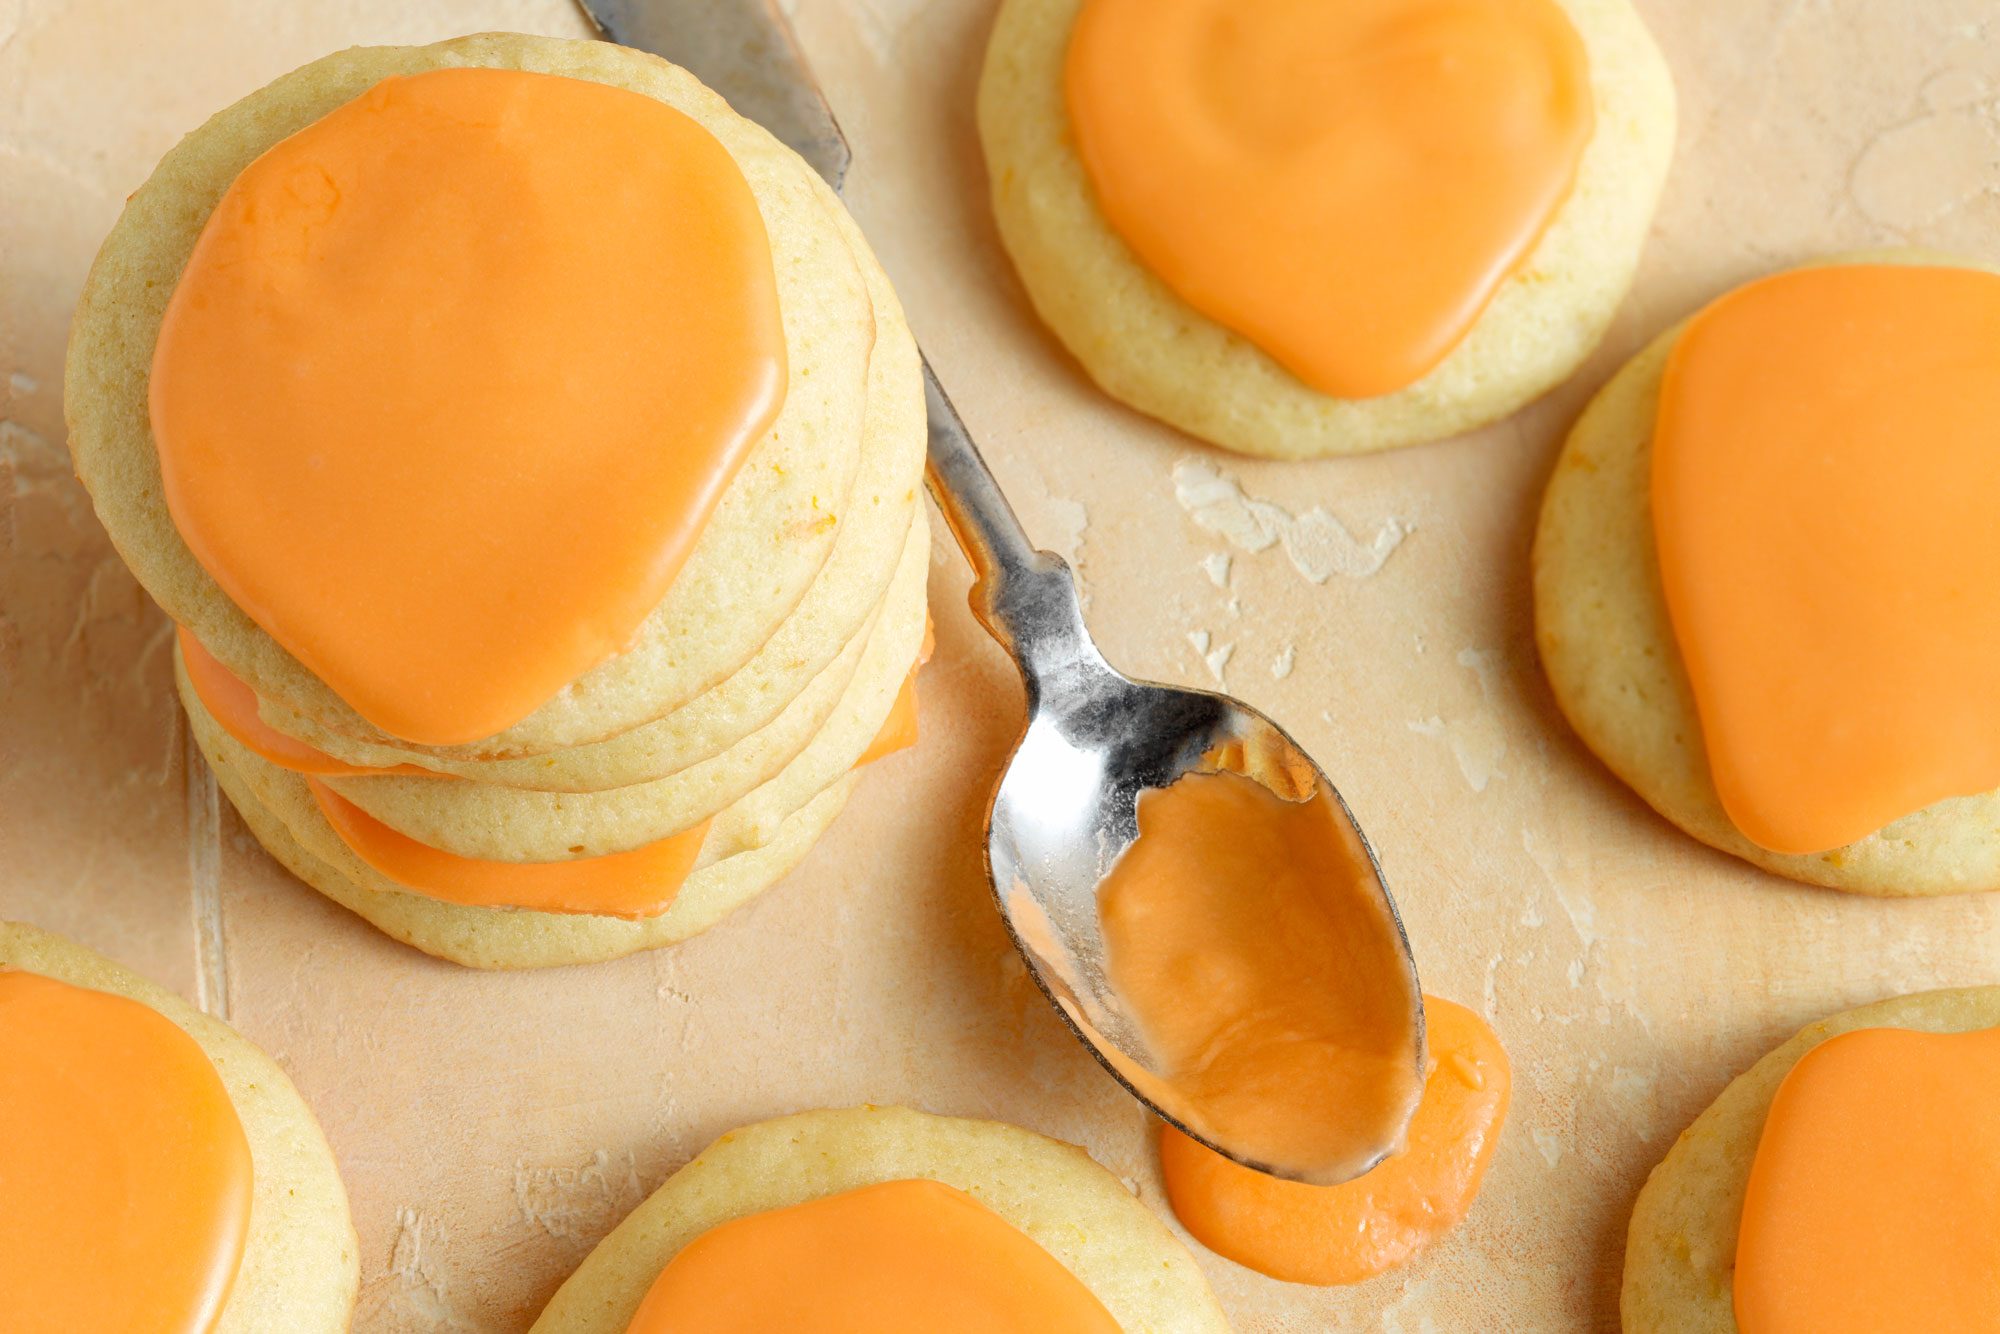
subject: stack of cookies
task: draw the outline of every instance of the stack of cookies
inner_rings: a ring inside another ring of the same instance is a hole
[[[401,941],[471,966],[528,967],[609,958],[702,931],[796,865],[844,804],[861,765],[914,739],[913,672],[927,651],[928,526],[919,501],[925,420],[918,358],[892,289],[840,202],[799,159],[675,66],[607,44],[490,35],[421,48],[352,49],[288,75],[217,116],[174,149],[130,202],[93,268],[76,320],[67,380],[73,458],[113,542],[177,626],[177,681],[196,741],[258,841],[304,881]],[[774,308],[769,354],[758,360],[758,293],[730,265],[759,277]],[[657,117],[659,191],[645,194]],[[261,264],[252,299],[229,303]]]

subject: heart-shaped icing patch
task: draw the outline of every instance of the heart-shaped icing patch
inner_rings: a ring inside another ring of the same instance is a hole
[[[238,176],[209,217],[169,303],[154,354],[149,407],[170,513],[194,556],[249,617],[378,728],[419,744],[463,744],[504,730],[625,643],[662,598],[750,447],[771,425],[784,392],[786,359],[769,238],[748,183],[724,146],[690,117],[647,96],[597,83],[509,70],[458,67],[387,80],[264,153]]]
[[[1420,379],[1458,344],[1568,195],[1594,121],[1586,51],[1564,11],[1549,0],[1084,0],[1067,52],[1066,97],[1077,148],[1103,214],[1145,265],[1196,310],[1257,344],[1306,384],[1340,398],[1391,393]]]
[[[1682,331],[1664,372],[1651,463],[1652,508],[1663,586],[1674,634],[1693,689],[1714,783],[1730,819],[1753,842],[1782,853],[1813,853],[1852,842],[1938,800],[2000,788],[2000,357],[2000,274],[1940,266],[1871,264],[1804,268],[1752,283],[1711,304]]]

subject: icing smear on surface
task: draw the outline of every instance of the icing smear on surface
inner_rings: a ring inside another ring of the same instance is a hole
[[[1176,499],[1199,526],[1253,555],[1278,545],[1299,574],[1314,584],[1324,584],[1336,574],[1349,579],[1365,579],[1377,573],[1414,528],[1412,521],[1394,515],[1383,520],[1365,542],[1321,506],[1296,514],[1275,503],[1247,496],[1239,484],[1203,460],[1189,458],[1174,464],[1173,475]]]

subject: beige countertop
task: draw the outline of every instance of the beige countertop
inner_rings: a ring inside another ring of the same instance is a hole
[[[1695,845],[1655,817],[1584,753],[1557,716],[1533,655],[1526,562],[1539,489],[1564,429],[1590,391],[1653,331],[1738,279],[1831,249],[1916,243],[2000,258],[2000,5],[1993,0],[1640,0],[1680,83],[1681,126],[1675,171],[1637,287],[1602,351],[1572,383],[1512,420],[1453,443],[1319,466],[1252,463],[1206,450],[1099,397],[1032,320],[985,212],[971,101],[992,0],[797,0],[799,34],[857,151],[849,192],[938,367],[1034,534],[1080,566],[1106,653],[1137,674],[1229,686],[1288,723],[1332,773],[1377,843],[1409,925],[1426,986],[1487,1013],[1515,1061],[1516,1101],[1489,1183],[1467,1226],[1404,1271],[1349,1291],[1284,1286],[1202,1255],[1241,1330],[1613,1330],[1625,1214],[1646,1171],[1731,1074],[1809,1018],[1903,989],[2000,981],[2000,901],[1884,903],[1793,887]],[[161,152],[213,109],[329,49],[498,28],[580,35],[582,23],[562,0],[0,0],[0,913],[76,936],[223,1014],[282,1061],[318,1110],[343,1166],[362,1243],[361,1331],[520,1330],[595,1239],[679,1163],[734,1124],[802,1108],[877,1100],[1009,1120],[1078,1142],[1161,1205],[1147,1122],[1065,1033],[1008,948],[979,873],[984,795],[1020,715],[1004,660],[964,612],[965,570],[947,542],[934,559],[939,656],[925,676],[921,747],[870,772],[845,816],[800,870],[753,907],[685,947],[596,967],[516,976],[467,973],[397,946],[276,870],[217,796],[172,701],[167,627],[111,552],[66,464],[58,394],[67,314],[98,241]]]

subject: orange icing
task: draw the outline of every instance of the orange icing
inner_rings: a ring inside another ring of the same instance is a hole
[[[1585,47],[1559,5],[1547,0],[1086,0],[1070,40],[1064,78],[1076,145],[1102,213],[1147,267],[1193,308],[1253,342],[1309,386],[1346,399],[1386,394],[1415,382],[1445,358],[1477,320],[1504,279],[1521,264],[1567,196],[1595,121]]]
[[[914,746],[918,739],[917,676],[934,652],[934,628],[927,615],[924,634],[917,658],[903,684],[880,730],[853,767],[859,768],[898,751]]]
[[[760,1334],[780,1330],[809,1334],[1012,1334],[1117,1334],[1120,1327],[1086,1286],[1032,1239],[965,1192],[932,1180],[903,1180],[868,1186],[733,1220],[704,1232],[671,1259],[649,1291],[626,1334]]]
[[[2000,1029],[1948,1034],[1865,1028],[1833,1037],[1809,1050],[1785,1077],[1769,1109],[1748,1180],[1736,1251],[1733,1307],[1743,1334],[1873,1334],[1893,1330],[1951,1334],[2000,1331],[2000,1116]]]
[[[145,1004],[30,973],[0,968],[0,1327],[12,1334],[77,1334],[81,1331],[146,1331],[150,1334],[200,1334],[215,1327],[241,1262],[251,1214],[253,1162],[237,1113],[209,1058],[186,1032]]]
[[[207,221],[166,310],[152,365],[150,409],[167,505],[190,550],[240,608],[368,720],[393,735],[426,744],[466,743],[504,730],[627,642],[664,595],[748,449],[774,421],[785,386],[785,351],[767,234],[747,182],[725,148],[694,120],[648,97],[593,82],[499,69],[457,68],[388,79],[267,151],[239,175]]]
[[[2000,603],[1991,575],[2000,565],[2000,478],[1994,433],[2000,418],[2000,275],[1930,266],[1847,265],[1786,272],[1739,288],[1699,313],[1679,336],[1664,372],[1651,462],[1652,510],[1666,602],[1696,700],[1714,783],[1728,816],[1748,839],[1780,853],[1810,853],[1841,846],[1940,799],[2000,788]]]
[[[255,754],[289,771],[326,776],[349,776],[387,773],[439,777],[444,776],[408,763],[384,770],[348,764],[306,743],[276,730],[262,720],[254,691],[211,654],[185,627],[177,627],[177,637],[186,671],[196,694],[213,719],[232,737]]]
[[[1320,1285],[1357,1283],[1403,1264],[1461,1221],[1479,1192],[1506,1114],[1511,1078],[1507,1056],[1490,1028],[1472,1011],[1447,1001],[1427,996],[1428,1044],[1432,1058],[1421,1101],[1409,1126],[1407,1147],[1355,1180],[1328,1187],[1277,1179],[1234,1163],[1170,1128],[1163,1129],[1160,1150],[1169,1202],[1183,1225],[1207,1247],[1245,1266],[1282,1280]]]
[[[1399,951],[1395,923],[1377,897],[1362,848],[1325,794],[1290,802],[1243,774],[1195,773],[1139,797],[1137,837],[1098,887],[1107,979],[1157,1061],[1151,1071],[1123,1061],[1124,1072],[1164,1111],[1232,1153],[1315,1180],[1344,1180],[1366,1169],[1382,1145],[1398,1145],[1421,1094],[1422,1055],[1410,1020],[1420,1002]]]
[[[515,863],[464,857],[418,842],[376,819],[311,776],[306,780],[324,816],[342,841],[361,860],[396,883],[425,896],[460,905],[642,918],[666,912],[695,863],[708,829],[708,820],[682,833],[621,853],[553,862]]]
[[[913,668],[903,684],[881,728],[853,767],[859,768],[896,752],[914,746],[918,738],[918,711],[916,691],[917,668]]]

